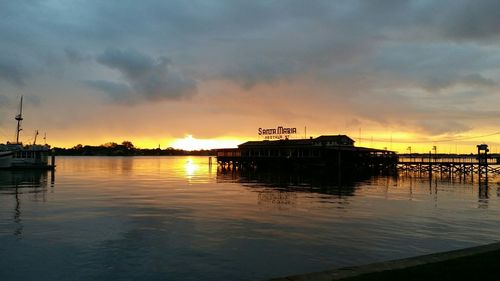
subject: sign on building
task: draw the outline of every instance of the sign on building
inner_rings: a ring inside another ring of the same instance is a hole
[[[259,128],[258,131],[258,135],[262,137],[267,140],[275,139],[279,140],[280,139],[289,139],[291,135],[296,134],[297,134],[297,130],[296,128],[292,128],[280,126],[279,126],[275,128]]]

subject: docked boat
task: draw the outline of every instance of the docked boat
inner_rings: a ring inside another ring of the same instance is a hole
[[[0,144],[0,168],[6,169],[10,168],[17,169],[51,169],[55,168],[55,160],[49,145],[40,145],[36,144],[36,137],[39,135],[37,130],[33,143],[34,144],[24,145],[19,140],[19,136],[21,129],[21,121],[23,120],[22,113],[22,106],[23,98],[21,98],[19,113],[16,115],[15,120],[17,120],[16,141],[15,143]],[[49,162],[49,158],[51,158],[50,164]]]
[[[28,168],[47,169],[51,169],[55,166],[52,164],[53,160],[49,163],[49,159],[52,153],[48,146],[40,145],[24,145],[20,144],[8,144],[0,145],[0,168]]]
[[[10,168],[12,165],[13,154],[15,154],[11,151],[0,151],[0,168]]]

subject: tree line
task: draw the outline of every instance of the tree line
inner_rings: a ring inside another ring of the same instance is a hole
[[[123,141],[121,144],[110,142],[97,146],[86,145],[78,144],[71,148],[61,148],[55,147],[54,150],[56,155],[67,156],[174,156],[193,155],[210,156],[215,155],[215,150],[204,150],[188,151],[180,149],[175,149],[171,147],[164,149],[157,148],[155,149],[136,148],[131,141]]]

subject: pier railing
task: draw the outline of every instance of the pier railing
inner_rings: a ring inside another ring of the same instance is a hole
[[[418,173],[425,172],[431,174],[436,172],[442,174],[457,175],[478,174],[481,179],[487,179],[489,173],[500,175],[500,155],[496,154],[488,155],[489,154],[463,155],[437,154],[419,154],[415,155],[405,154],[399,154],[398,159],[397,168],[403,171],[420,172]]]
[[[479,162],[477,155],[463,156],[438,155],[433,155],[429,156],[421,155],[416,156],[400,155],[398,158],[398,164],[411,163],[422,164],[437,163],[441,163],[464,164],[478,164]],[[486,159],[486,160],[489,165],[496,165],[496,164],[500,165],[500,157],[493,156]]]

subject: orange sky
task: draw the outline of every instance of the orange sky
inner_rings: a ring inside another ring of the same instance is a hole
[[[390,1],[377,5],[370,1],[245,1],[207,1],[178,1],[85,1],[75,2],[55,1],[25,4],[15,1],[0,2],[0,122],[0,143],[14,139],[15,117],[20,96],[25,96],[24,124],[21,139],[26,143],[32,142],[36,130],[47,134],[47,142],[57,147],[71,147],[77,144],[99,145],[108,142],[132,141],[136,146],[145,148],[168,147],[191,149],[233,146],[244,141],[258,139],[258,127],[296,127],[301,138],[307,125],[307,135],[345,134],[356,140],[357,145],[407,152],[428,152],[436,145],[439,152],[473,153],[477,143],[487,142],[494,153],[500,144],[499,110],[500,94],[500,34],[497,2],[456,1],[451,5],[445,1]]]
[[[307,137],[315,137],[324,134],[347,134],[356,141],[356,145],[407,152],[411,146],[412,152],[429,152],[433,146],[438,146],[438,152],[455,153],[465,153],[474,152],[476,144],[486,142],[490,144],[492,152],[496,152],[497,136],[458,141],[441,141],[447,139],[464,138],[487,134],[496,128],[455,135],[444,134],[433,136],[416,132],[402,120],[400,124],[389,123],[387,127],[379,123],[363,119],[348,110],[352,106],[349,99],[344,101],[327,96],[327,90],[304,81],[292,83],[263,84],[246,89],[225,80],[203,84],[198,95],[187,100],[158,102],[141,104],[133,107],[100,102],[84,97],[73,101],[80,106],[74,109],[60,107],[57,103],[43,104],[45,110],[40,113],[40,108],[28,101],[25,107],[25,118],[21,135],[24,142],[32,142],[35,129],[41,131],[37,142],[43,142],[43,134],[47,133],[47,140],[51,145],[61,147],[71,147],[79,143],[83,144],[98,145],[111,141],[118,142],[129,140],[140,148],[172,147],[190,150],[226,147],[234,147],[238,144],[248,140],[259,140],[257,129],[281,126],[297,128],[297,134],[293,138],[304,138],[304,127],[307,126]],[[2,132],[7,139],[9,132],[13,137],[15,126],[15,109],[9,109],[9,123],[4,121]],[[315,92],[315,100],[309,99],[307,93],[311,91]],[[86,112],[88,108],[93,110]]]

